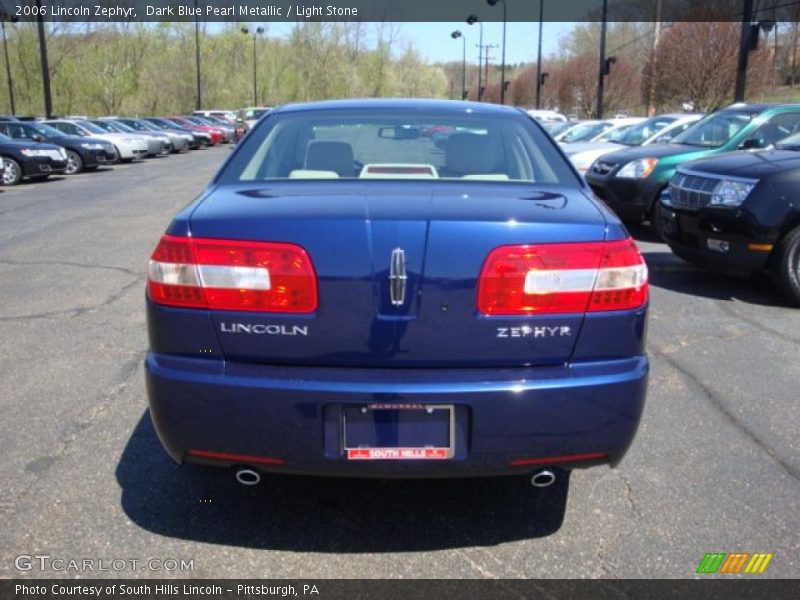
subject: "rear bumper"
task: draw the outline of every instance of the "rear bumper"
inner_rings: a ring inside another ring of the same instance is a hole
[[[494,369],[353,369],[251,365],[148,353],[145,363],[151,414],[157,433],[167,452],[177,462],[186,461],[189,450],[262,458],[268,461],[188,459],[222,465],[245,464],[261,469],[287,473],[365,477],[441,477],[527,473],[546,464],[571,468],[620,462],[635,435],[644,404],[649,366],[646,357],[551,367]],[[455,456],[447,460],[393,460],[347,461],[342,447],[341,412],[343,406],[374,404],[446,404],[455,406]],[[558,458],[592,455],[591,459],[570,460]]]

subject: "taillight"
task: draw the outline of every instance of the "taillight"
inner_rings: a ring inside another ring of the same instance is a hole
[[[303,248],[294,244],[196,238],[164,235],[152,255],[148,269],[148,295],[153,302],[172,306],[256,312],[307,313],[315,311],[318,303],[316,275],[309,257]]]
[[[480,277],[478,288],[478,312],[489,315],[507,315],[573,313],[634,309],[644,305],[648,299],[647,267],[633,240],[629,238],[622,241],[505,246],[494,249],[486,259]]]

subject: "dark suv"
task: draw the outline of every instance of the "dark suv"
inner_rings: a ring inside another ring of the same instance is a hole
[[[675,254],[684,259],[729,274],[747,277],[760,270],[769,270],[777,287],[795,304],[800,305],[800,206],[797,201],[800,188],[800,132],[778,143],[770,150],[755,152],[737,152],[700,160],[679,167],[668,188],[661,197],[660,226],[662,235]]]
[[[800,126],[800,104],[774,105],[758,105],[737,104],[710,114],[667,143],[626,149],[604,155],[591,166],[585,177],[595,194],[605,201],[623,220],[635,222],[649,220],[657,226],[658,198],[679,166],[689,161],[734,150],[764,149],[794,133]]]

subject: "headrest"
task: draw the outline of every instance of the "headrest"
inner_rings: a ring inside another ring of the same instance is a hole
[[[314,141],[308,144],[306,152],[305,164],[304,168],[307,170],[326,171],[333,171],[339,174],[340,177],[354,177],[354,154],[351,145],[345,142],[329,141]]]
[[[494,145],[489,142],[488,136],[470,133],[456,133],[449,136],[446,143],[445,152],[445,168],[451,174],[455,175],[492,173],[497,161]]]

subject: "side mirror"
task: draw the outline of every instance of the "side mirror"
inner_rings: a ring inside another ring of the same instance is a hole
[[[764,144],[762,140],[755,138],[749,138],[740,145],[740,149],[744,150],[753,149],[759,149],[763,148]]]
[[[32,140],[38,142],[43,142],[45,138],[42,135],[38,134],[33,134],[31,137]]]

